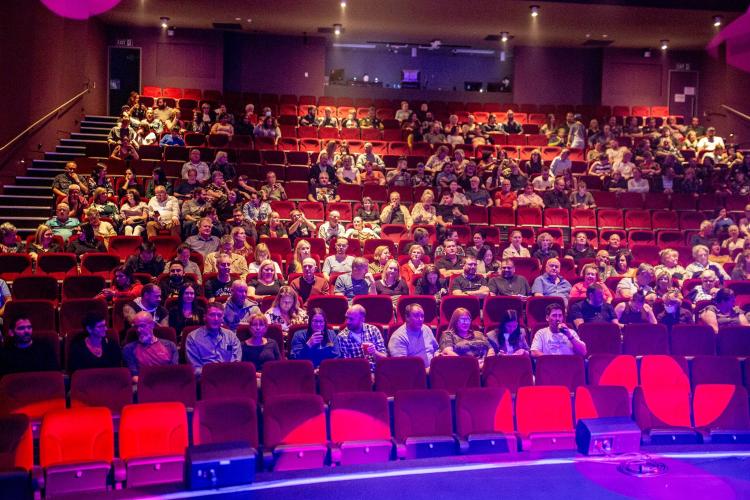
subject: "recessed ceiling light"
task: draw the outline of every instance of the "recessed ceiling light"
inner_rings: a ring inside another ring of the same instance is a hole
[[[346,0],[342,0],[340,3],[341,8],[346,8],[347,4],[347,1]]]
[[[533,17],[537,17],[539,15],[540,11],[540,7],[537,5],[531,5],[530,8],[531,13],[529,14]]]
[[[240,17],[236,17],[235,20],[237,21],[241,21],[241,18]]]
[[[669,41],[668,39],[662,39],[660,42],[660,49],[664,51],[668,49],[668,45]]]
[[[723,21],[723,16],[719,15],[717,15],[713,17],[713,26],[715,27],[719,27],[722,25]]]
[[[602,38],[608,38],[608,35],[606,34],[602,34],[602,36],[601,34]]]
[[[161,17],[160,20],[160,24],[163,29],[167,29],[169,27],[169,23],[168,25],[170,18],[168,17]]]
[[[334,34],[335,36],[339,36],[341,34],[342,26],[341,24],[334,24]]]
[[[591,36],[591,34],[590,33],[586,33],[585,36],[586,38],[590,38]]]
[[[507,42],[509,38],[509,36],[508,32],[501,32],[500,35],[501,42]]]

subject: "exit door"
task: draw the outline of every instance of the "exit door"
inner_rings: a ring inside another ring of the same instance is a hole
[[[141,49],[128,47],[108,47],[108,115],[119,115],[123,105],[127,104],[128,98],[131,91],[141,92]]]
[[[670,70],[669,75],[669,115],[683,115],[687,123],[691,117],[697,114],[698,71]]]

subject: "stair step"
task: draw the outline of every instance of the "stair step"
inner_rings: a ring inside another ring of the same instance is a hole
[[[64,169],[67,162],[66,160],[61,160],[39,159],[34,159],[32,163],[33,167],[46,168]]]
[[[45,187],[50,190],[55,177],[44,176],[46,177],[34,176],[19,176],[15,178],[17,186],[41,187]]]
[[[39,195],[23,195],[15,193],[9,194],[6,190],[6,194],[0,194],[0,206],[18,206],[27,205],[40,206],[47,204],[50,208],[52,205],[52,199],[51,192],[48,191],[48,194],[43,196]]]
[[[4,220],[9,218],[24,217],[43,217],[47,218],[50,217],[51,211],[51,206],[6,206],[0,205],[0,217]]]
[[[30,177],[41,178],[53,178],[59,174],[64,172],[64,169],[46,168],[40,168],[32,167],[26,170],[26,175]]]
[[[86,149],[85,146],[72,145],[66,144],[57,145],[55,149],[55,153],[64,153],[85,154]]]
[[[85,127],[81,126],[80,133],[83,133],[91,135],[95,135],[99,137],[104,137],[106,138],[109,133],[109,129],[95,128],[89,127]]]
[[[87,120],[83,120],[80,124],[82,128],[83,127],[91,128],[108,131],[117,123],[112,124],[105,122],[100,122]]]
[[[84,118],[85,121],[91,121],[111,123],[114,125],[117,122],[118,118],[117,116],[92,115],[86,115]]]
[[[78,132],[72,132],[70,138],[73,139],[78,139],[92,141],[99,141],[106,140],[107,134],[86,133]]]
[[[4,185],[4,194],[18,195],[23,197],[34,196],[44,197],[49,200],[52,196],[51,186],[28,186],[8,185]],[[27,205],[29,203],[22,200],[18,200],[19,204]]]
[[[73,161],[78,158],[86,156],[84,153],[78,153],[56,152],[45,152],[45,158],[43,159],[54,160]]]

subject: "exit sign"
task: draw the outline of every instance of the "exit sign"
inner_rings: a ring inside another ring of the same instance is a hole
[[[133,43],[132,39],[117,39],[116,41],[116,45],[119,46],[125,46],[129,47],[133,45]]]

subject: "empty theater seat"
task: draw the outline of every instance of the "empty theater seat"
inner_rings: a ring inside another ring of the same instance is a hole
[[[700,437],[691,426],[689,387],[671,386],[658,386],[642,387],[635,388],[633,399],[633,412],[635,419],[641,430],[643,442],[649,444],[688,444],[700,442]]]
[[[343,392],[368,392],[372,391],[373,381],[369,363],[366,359],[360,358],[342,358],[338,359],[328,359],[321,362],[318,373],[319,387],[319,392],[324,401],[330,402],[334,395]]]
[[[513,405],[512,396],[509,390],[493,387],[475,388],[460,388],[456,394],[456,429],[462,452],[467,453],[479,453],[518,452],[518,443],[513,424]]]
[[[702,384],[695,387],[693,399],[693,414],[696,427],[706,442],[719,443],[745,444],[750,443],[750,411],[748,407],[748,393],[743,387],[732,384]]]
[[[328,444],[326,434],[326,419],[323,399],[314,394],[295,394],[272,397],[264,403],[263,422],[264,461],[267,468],[274,470],[293,470],[313,468],[323,466],[328,452]]]
[[[576,422],[581,419],[585,419],[611,417],[631,417],[631,411],[630,400],[627,388],[620,386],[609,386],[604,385],[600,386],[578,386],[575,393],[575,412]]]
[[[471,356],[436,356],[431,361],[429,375],[430,388],[435,389],[440,389],[448,391],[452,395],[456,394],[457,390],[467,387],[480,387],[480,369],[478,359]]]
[[[458,444],[452,430],[452,423],[451,404],[449,395],[446,391],[440,390],[414,389],[416,390],[401,390],[396,393],[394,400],[394,434],[397,445],[397,458],[419,458],[452,455],[458,453]]]
[[[394,445],[390,432],[390,421],[388,403],[385,394],[378,392],[363,392],[340,392],[332,395],[330,419],[331,437],[331,463],[346,465],[388,461],[392,456]]]
[[[516,409],[517,429],[521,439],[522,450],[556,450],[563,449],[570,450],[576,448],[570,393],[568,388],[563,386],[536,386],[532,387],[519,387],[516,399]]]
[[[202,400],[229,398],[246,398],[256,402],[258,392],[255,365],[249,362],[229,362],[225,363],[211,363],[204,366],[201,375],[200,386]]]
[[[242,442],[255,449],[259,449],[257,409],[255,400],[246,397],[234,398],[225,397],[198,401],[193,413],[192,428],[193,444],[197,445],[206,444],[213,444],[231,442]]]

